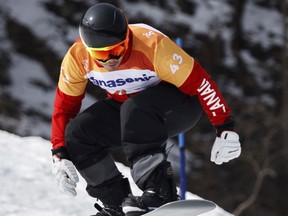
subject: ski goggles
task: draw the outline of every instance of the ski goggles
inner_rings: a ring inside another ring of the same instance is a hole
[[[119,59],[126,51],[128,47],[128,35],[125,40],[118,43],[114,45],[101,48],[93,48],[87,47],[87,49],[90,55],[96,60],[100,62],[105,63],[111,59]]]

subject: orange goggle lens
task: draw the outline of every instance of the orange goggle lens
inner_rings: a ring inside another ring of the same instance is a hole
[[[104,62],[108,61],[109,59],[116,58],[116,59],[120,58],[125,51],[126,51],[127,45],[126,41],[122,41],[122,42],[112,46],[101,48],[87,48],[91,56],[95,59],[99,61]]]

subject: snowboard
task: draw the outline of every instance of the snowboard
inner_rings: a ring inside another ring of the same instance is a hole
[[[216,208],[216,204],[210,201],[206,200],[202,200],[198,199],[200,200],[181,200],[168,203],[150,212],[143,215],[144,216],[196,216],[210,211]]]

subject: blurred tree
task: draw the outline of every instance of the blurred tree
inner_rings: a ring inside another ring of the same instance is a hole
[[[241,118],[246,119],[245,116],[250,114],[256,111],[264,117],[256,123],[260,124],[258,129],[253,123],[253,128],[249,127],[244,130],[246,141],[250,145],[257,140],[261,145],[258,144],[256,148],[246,146],[246,150],[242,160],[246,161],[253,169],[255,177],[251,192],[244,201],[240,203],[234,211],[233,214],[237,216],[244,215],[287,215],[287,210],[285,202],[287,202],[287,174],[287,165],[288,149],[287,145],[288,137],[288,70],[288,9],[288,5],[286,0],[282,0],[283,30],[282,66],[278,72],[281,76],[282,80],[281,85],[281,100],[278,104],[280,105],[279,113],[272,112],[268,110],[260,104],[254,104],[253,110],[248,107],[245,112],[241,112]],[[252,116],[257,120],[257,116]],[[268,176],[272,178],[264,178]],[[261,137],[258,139],[255,137]]]
[[[287,132],[288,128],[288,1],[286,0],[281,0],[282,9],[283,17],[283,21],[284,25],[283,26],[284,30],[283,41],[283,46],[282,63],[283,67],[282,71],[283,81],[283,87],[282,94],[283,92],[282,101],[282,124],[283,130]],[[288,143],[288,134],[284,132],[284,143]]]

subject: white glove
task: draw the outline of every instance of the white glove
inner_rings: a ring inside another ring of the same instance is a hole
[[[75,167],[71,161],[66,159],[60,159],[57,155],[53,155],[52,175],[58,186],[58,187],[62,193],[72,196],[76,196],[77,194],[75,188],[76,190],[76,185],[79,181],[79,180]]]
[[[231,160],[240,156],[241,152],[241,146],[239,141],[239,137],[237,133],[232,131],[223,131],[221,134],[220,138],[216,136],[216,139],[213,145],[211,153],[211,161],[216,163],[216,164],[220,165],[224,162],[227,162]]]

